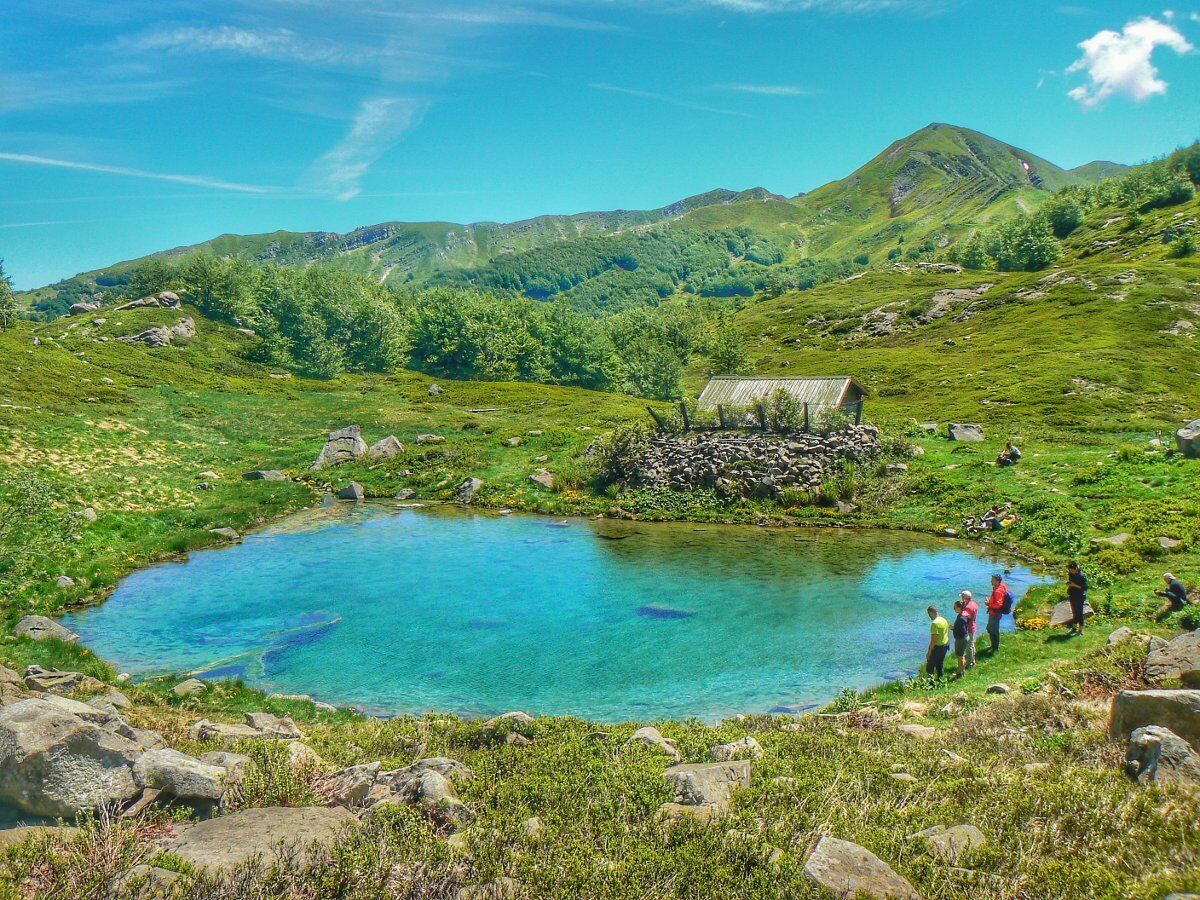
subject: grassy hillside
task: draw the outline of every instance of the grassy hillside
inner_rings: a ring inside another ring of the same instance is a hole
[[[793,264],[802,259],[841,260],[864,254],[879,256],[902,243],[932,252],[980,225],[1040,205],[1052,190],[1116,175],[1124,167],[1101,161],[1068,172],[1032,154],[970,130],[936,123],[902,140],[845,178],[789,200],[759,187],[746,191],[712,190],[654,210],[597,212],[544,216],[512,223],[380,223],[345,234],[277,232],[258,235],[223,235],[202,244],[162,251],[158,256],[167,261],[203,250],[244,260],[297,266],[333,261],[351,270],[393,284],[451,279],[491,285],[512,254],[523,255],[525,268],[545,274],[551,282],[562,268],[561,256],[626,255],[629,232],[663,229],[675,222],[682,231],[704,234],[739,229],[773,250],[763,265]],[[605,308],[614,293],[670,294],[679,288],[703,294],[704,284],[689,284],[690,273],[657,259],[639,261],[644,277],[632,280],[608,265],[588,272],[580,308]],[[45,314],[60,315],[74,302],[122,287],[145,260],[137,259],[90,272],[23,294],[22,303]],[[763,288],[765,275],[740,273],[735,278],[751,292]],[[732,252],[723,263],[734,268],[744,260]],[[687,257],[687,241],[676,255]],[[543,300],[536,290],[526,294]]]

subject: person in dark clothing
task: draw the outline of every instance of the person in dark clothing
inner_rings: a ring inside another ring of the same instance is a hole
[[[970,640],[968,620],[963,611],[965,604],[963,600],[959,599],[954,602],[954,609],[957,614],[952,626],[952,631],[954,642],[954,652],[957,662],[957,672],[953,677],[957,679],[963,677],[967,668],[966,661],[969,640]]]
[[[1020,450],[1010,441],[1006,443],[1005,449],[1001,452],[997,458],[997,465],[1001,467],[1007,467],[1014,466],[1020,460],[1022,455]]]
[[[1154,591],[1155,595],[1166,600],[1158,609],[1155,620],[1161,622],[1170,615],[1183,609],[1188,601],[1188,594],[1187,589],[1181,581],[1174,575],[1168,572],[1163,577],[1167,585],[1166,590]]]
[[[1087,598],[1088,580],[1075,560],[1068,563],[1067,598],[1071,606],[1072,616],[1070,634],[1082,635],[1084,631],[1085,617],[1084,612]]]

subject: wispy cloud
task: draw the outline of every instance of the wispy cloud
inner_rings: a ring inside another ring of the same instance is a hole
[[[350,47],[324,39],[302,38],[289,28],[251,29],[223,25],[215,27],[201,27],[185,26],[155,30],[117,41],[118,49],[145,52],[222,52],[246,57],[321,65],[360,65],[372,62],[376,51]]]
[[[361,193],[361,179],[370,167],[419,123],[423,110],[423,103],[417,99],[380,97],[366,100],[360,104],[347,135],[314,163],[310,175],[313,186],[320,191],[332,194],[339,200],[349,200]]]
[[[817,12],[835,14],[864,14],[901,11],[927,13],[939,11],[947,6],[947,0],[692,0],[692,5],[701,5],[749,13]]]
[[[596,82],[589,83],[588,87],[597,90],[622,94],[655,101],[687,109],[723,115],[752,118],[750,114],[744,111],[715,107],[687,100],[656,92],[624,87],[608,83]]]
[[[1161,45],[1182,54],[1192,51],[1193,47],[1174,26],[1150,17],[1145,17],[1126,24],[1121,32],[1105,29],[1079,44],[1084,55],[1071,65],[1067,72],[1087,72],[1089,82],[1069,90],[1068,95],[1085,107],[1096,107],[1115,94],[1124,96],[1141,103],[1153,96],[1165,94],[1169,86],[1159,75],[1159,71],[1152,61],[1153,52]]]
[[[812,95],[813,91],[799,86],[779,84],[732,83],[719,86],[726,90],[741,93],[754,94],[768,96],[786,96],[791,97]]]
[[[263,186],[231,182],[205,176],[156,172],[133,168],[51,158],[28,154],[0,152],[0,161],[28,165],[62,168],[138,178],[157,180],[243,193],[267,193],[273,189]]]
[[[149,100],[169,94],[178,87],[178,82],[161,78],[150,79],[129,77],[114,73],[92,70],[83,78],[78,70],[56,70],[43,72],[16,72],[0,73],[0,113],[67,105],[121,104]]]
[[[448,22],[476,26],[524,26],[587,31],[626,31],[622,25],[590,18],[583,18],[554,11],[503,5],[482,5],[458,9],[432,7],[422,10],[388,11],[383,14],[405,19]]]

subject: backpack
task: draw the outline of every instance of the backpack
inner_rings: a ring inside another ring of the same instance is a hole
[[[1012,614],[1014,602],[1013,596],[1006,584],[1005,587],[1004,599],[1000,611],[1001,615],[1007,615]]]

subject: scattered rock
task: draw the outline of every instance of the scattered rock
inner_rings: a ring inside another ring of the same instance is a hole
[[[739,740],[729,743],[715,746],[710,749],[710,756],[717,761],[729,761],[739,759],[762,759],[763,751],[761,746],[754,737],[748,736]]]
[[[351,425],[339,430],[331,432],[326,443],[310,468],[316,470],[341,465],[356,460],[365,454],[368,448],[361,436],[360,425]]]
[[[66,575],[58,575],[55,580],[57,586],[61,588],[69,588],[75,586],[75,582],[74,579]]]
[[[1168,551],[1168,552],[1176,550],[1183,546],[1183,541],[1166,536],[1158,536],[1157,542],[1161,548]]]
[[[521,829],[527,838],[535,841],[540,839],[544,832],[544,825],[539,817],[535,816],[524,821],[521,825]]]
[[[411,499],[416,494],[415,490],[408,488],[403,488],[394,495],[394,499],[402,501]]]
[[[279,470],[254,470],[243,475],[243,479],[248,480],[281,481],[289,480],[285,473]]]
[[[405,448],[394,435],[388,435],[371,445],[367,450],[367,456],[373,460],[386,460],[403,454]]]
[[[555,484],[555,479],[553,474],[544,468],[538,468],[530,477],[531,481],[547,489],[553,489]]]
[[[52,639],[73,643],[79,641],[79,636],[57,622],[44,616],[30,615],[22,618],[17,624],[14,630],[15,636],[29,638],[36,641]]]
[[[134,780],[140,788],[155,789],[179,799],[218,802],[224,794],[226,786],[226,768],[219,766],[211,765],[172,749],[149,750],[139,757],[133,767]]]
[[[520,446],[522,442],[520,437],[511,437],[505,442],[506,446],[514,448]]]
[[[59,698],[46,699],[33,698],[0,708],[0,800],[32,815],[71,818],[79,812],[110,804],[122,804],[134,797],[138,791],[131,768],[143,751],[137,744],[67,711]]]
[[[208,688],[207,684],[199,679],[195,678],[190,678],[174,686],[172,692],[176,697],[184,698],[205,692]]]
[[[245,725],[253,729],[264,737],[275,739],[296,740],[303,738],[303,734],[290,717],[280,717],[267,712],[250,712],[244,716]]]
[[[1107,544],[1116,547],[1122,546],[1133,538],[1130,533],[1123,532],[1107,537],[1095,538],[1093,542],[1097,544]]]
[[[132,343],[143,343],[152,348],[157,348],[169,345],[172,339],[172,331],[164,326],[153,326],[150,328],[135,334],[118,337],[117,340]]]
[[[333,803],[352,808],[363,804],[374,787],[382,765],[377,761],[371,763],[353,766],[334,772],[321,779],[320,786],[322,791]]]
[[[194,320],[190,317],[183,317],[169,329],[173,338],[178,339],[191,339],[196,337],[197,333]]]
[[[101,304],[94,301],[83,301],[72,304],[69,308],[69,315],[77,315],[95,311],[101,308]]]
[[[1152,690],[1138,691],[1122,690],[1113,698],[1110,728],[1110,736],[1116,741],[1125,741],[1133,731],[1148,725],[1157,725],[1168,729],[1195,746],[1200,744],[1200,690]]]
[[[1005,683],[1001,682],[990,685],[986,690],[986,694],[1005,695],[1011,693],[1011,687]]]
[[[438,444],[446,442],[444,436],[430,433],[416,435],[416,444]]]
[[[1200,755],[1184,740],[1168,728],[1152,725],[1135,729],[1130,736],[1126,756],[1125,771],[1134,780],[1140,783],[1177,783],[1191,785],[1200,785]]]
[[[880,859],[864,847],[826,835],[822,837],[806,862],[803,871],[807,878],[839,896],[846,897],[862,895],[899,900],[922,900],[911,884]]]
[[[167,846],[167,850],[200,869],[230,869],[259,856],[270,862],[274,859],[273,851],[281,844],[297,847],[300,862],[304,862],[314,845],[329,845],[340,829],[355,821],[353,814],[342,807],[267,807],[241,810],[227,815],[184,826]]]
[[[341,500],[361,502],[365,499],[365,493],[363,488],[358,482],[352,482],[338,490],[335,496]]]
[[[974,424],[949,423],[948,428],[948,435],[950,440],[962,442],[981,442],[985,440],[984,427]]]
[[[975,826],[968,824],[961,824],[949,827],[935,826],[919,832],[914,836],[926,839],[934,856],[951,865],[956,865],[964,851],[984,845],[987,837]]]
[[[31,665],[26,668],[23,681],[26,688],[32,691],[39,691],[51,693],[68,693],[78,690],[93,692],[104,689],[104,684],[96,679],[79,672],[51,670],[35,665]]]
[[[455,494],[455,498],[458,502],[468,504],[471,502],[475,494],[484,483],[481,479],[474,477],[470,477],[463,481],[459,486]]]
[[[677,748],[675,740],[665,738],[654,726],[643,726],[635,731],[627,743],[628,744],[640,743],[661,750],[677,762],[681,761],[682,757]]]
[[[208,532],[229,541],[236,541],[240,540],[241,536],[236,530],[230,527],[210,528]]]
[[[1200,668],[1200,631],[1190,631],[1179,635],[1164,645],[1150,650],[1145,661],[1145,676],[1151,683],[1169,679],[1179,678],[1184,672]]]
[[[253,760],[248,755],[227,751],[207,751],[200,756],[200,762],[223,769],[225,773],[225,783],[230,786],[240,786],[246,775],[254,765]]]
[[[139,900],[163,900],[171,895],[173,883],[181,877],[179,873],[169,870],[144,864],[139,864],[113,879],[109,886],[112,896],[128,896],[135,897]]]
[[[116,710],[123,709],[127,709],[132,707],[132,703],[126,695],[112,687],[107,687],[103,692],[89,699],[88,704],[100,709],[107,707],[111,707]]]
[[[90,507],[85,507],[77,513],[78,517],[82,520],[89,523],[94,523],[99,518],[94,508]]]
[[[932,740],[936,735],[936,728],[914,723],[906,723],[897,726],[896,730],[901,733],[924,740]]]
[[[434,383],[429,385],[428,392],[428,396],[438,396],[445,393],[445,389],[438,384]]]

